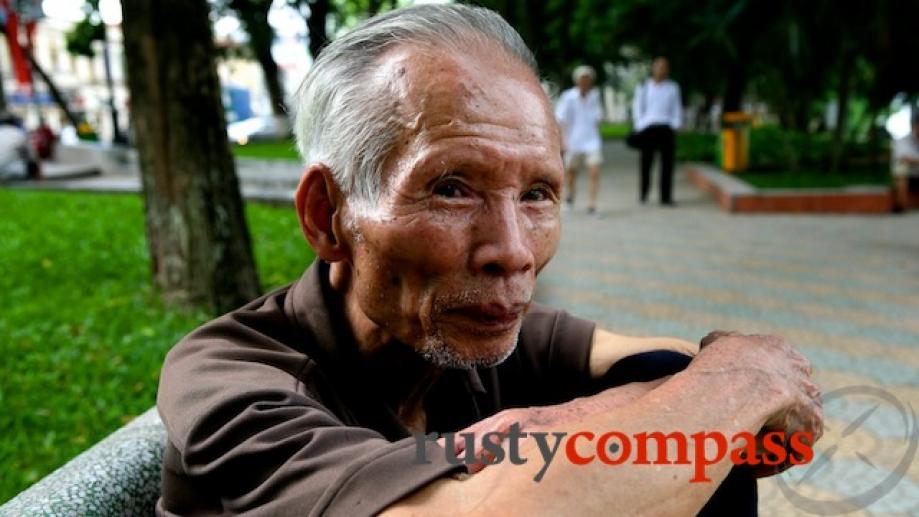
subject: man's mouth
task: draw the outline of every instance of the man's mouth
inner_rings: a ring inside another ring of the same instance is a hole
[[[471,324],[470,333],[502,334],[515,329],[525,313],[526,303],[505,304],[497,303],[487,303],[460,307],[449,311],[449,313],[454,314],[467,321]]]

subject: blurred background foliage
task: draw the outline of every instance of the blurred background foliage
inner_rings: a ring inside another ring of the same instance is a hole
[[[861,167],[885,154],[879,122],[888,111],[893,98],[901,93],[913,100],[919,92],[919,68],[913,64],[919,52],[919,38],[915,37],[915,20],[919,19],[919,1],[883,0],[872,2],[817,0],[802,2],[791,0],[625,0],[610,2],[599,0],[548,0],[540,3],[523,0],[478,0],[471,2],[497,10],[513,24],[534,51],[545,77],[559,84],[569,85],[569,72],[580,63],[590,64],[601,73],[601,79],[619,88],[616,77],[603,77],[606,64],[645,62],[660,54],[670,59],[672,76],[680,83],[687,109],[705,113],[718,104],[721,112],[740,111],[746,101],[765,102],[784,134],[768,128],[754,138],[752,154],[760,154],[762,169],[775,168],[781,160],[783,171],[818,165],[829,172]],[[708,152],[704,137],[681,137],[689,148],[682,150],[683,157],[697,157]],[[831,129],[823,121],[829,103],[836,105],[836,122]],[[759,148],[767,143],[782,145],[769,149]],[[791,153],[786,159],[776,156],[784,150]],[[810,139],[802,134],[828,134]],[[752,155],[753,167],[760,168]]]

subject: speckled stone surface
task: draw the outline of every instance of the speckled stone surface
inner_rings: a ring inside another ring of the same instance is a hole
[[[152,515],[160,487],[160,469],[166,438],[166,432],[155,409],[151,409],[127,425],[92,447],[0,507],[0,517],[52,516],[108,516],[115,517]]]
[[[599,217],[585,214],[586,175],[581,174],[576,209],[563,213],[563,236],[558,253],[540,277],[537,299],[593,320],[615,331],[645,335],[672,335],[695,340],[715,328],[784,335],[807,355],[816,367],[816,378],[826,394],[847,386],[881,387],[902,404],[902,408],[863,390],[827,402],[827,434],[817,447],[817,458],[831,457],[802,482],[807,468],[792,469],[781,478],[801,498],[787,497],[775,478],[760,482],[762,516],[814,515],[808,501],[833,502],[848,497],[859,497],[851,515],[919,515],[919,460],[908,461],[902,480],[889,486],[886,494],[872,501],[864,494],[897,471],[898,462],[909,457],[910,421],[900,409],[919,408],[919,214],[871,216],[730,215],[720,211],[712,200],[692,187],[681,172],[676,175],[676,209],[656,205],[656,190],[645,207],[637,201],[637,156],[616,144],[607,146]],[[855,430],[845,431],[868,412]]]

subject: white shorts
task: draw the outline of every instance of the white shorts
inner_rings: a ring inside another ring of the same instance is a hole
[[[902,178],[915,177],[919,176],[919,168],[913,167],[913,168],[896,160],[893,164],[891,171],[894,178]]]
[[[603,160],[602,153],[599,149],[595,151],[587,152],[566,152],[564,156],[564,163],[565,169],[569,171],[583,167],[585,163],[589,167],[602,165]]]

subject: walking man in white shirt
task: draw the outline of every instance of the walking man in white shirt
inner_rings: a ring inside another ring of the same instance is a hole
[[[590,183],[587,213],[595,213],[600,179],[600,170],[602,162],[602,142],[598,127],[603,115],[599,92],[593,88],[595,72],[591,66],[578,66],[573,73],[573,79],[575,86],[562,93],[556,107],[556,118],[560,127],[563,140],[563,148],[566,179],[566,204],[573,208],[577,173],[582,166],[587,165]]]
[[[645,204],[650,188],[651,172],[655,152],[661,154],[660,202],[664,206],[674,206],[672,191],[675,144],[675,131],[682,126],[682,105],[680,89],[676,82],[667,79],[669,68],[667,58],[659,57],[654,60],[652,67],[652,77],[637,88],[633,101],[633,119],[636,131],[640,133],[641,146],[640,159],[640,201]]]

